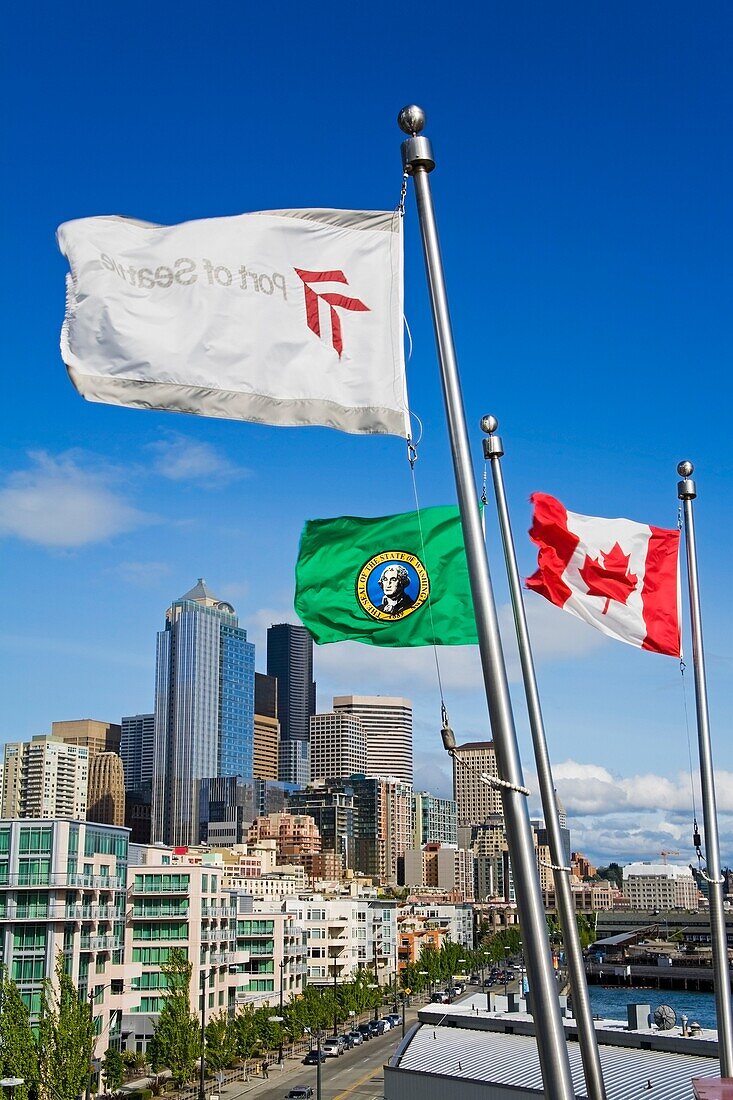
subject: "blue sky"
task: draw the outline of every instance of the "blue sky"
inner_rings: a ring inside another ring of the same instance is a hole
[[[86,404],[69,385],[58,351],[65,265],[53,238],[60,221],[95,214],[122,213],[161,223],[287,206],[393,207],[402,182],[396,112],[411,100],[425,106],[438,165],[432,177],[469,423],[490,411],[499,417],[507,454],[504,467],[523,574],[533,568],[528,496],[536,488],[556,494],[573,511],[676,524],[676,462],[687,456],[696,463],[698,540],[724,859],[733,860],[733,777],[730,549],[731,291],[733,162],[728,137],[733,105],[729,50],[733,16],[728,5],[497,4],[411,9],[375,4],[362,13],[337,5],[197,5],[185,3],[113,7],[36,5],[6,17],[2,80],[5,123],[3,310],[3,430],[0,436],[0,557],[3,581],[0,741],[47,731],[52,720],[86,716],[112,718],[152,707],[154,637],[168,604],[201,577],[236,606],[264,664],[264,629],[292,615],[293,569],[300,528],[307,517],[397,512],[413,506],[409,472],[400,440],[351,437],[323,429],[278,429]],[[550,749],[578,848],[600,858],[647,856],[672,847],[691,859],[688,746],[677,662],[613,643],[528,595]],[[380,690],[414,699],[419,783],[446,792],[449,771],[438,744],[439,708],[431,653],[342,645],[316,652],[319,705],[326,710],[334,693]],[[406,216],[406,314],[415,344],[408,375],[411,405],[425,426],[416,475],[423,505],[452,502],[454,494],[413,195]],[[441,654],[452,721],[460,740],[488,736],[473,656],[459,650]],[[510,639],[507,648],[526,772],[533,771]],[[508,624],[497,535],[489,524],[490,553],[498,603]],[[695,753],[693,684],[688,673],[690,736]],[[477,479],[481,478],[480,433],[474,429]]]

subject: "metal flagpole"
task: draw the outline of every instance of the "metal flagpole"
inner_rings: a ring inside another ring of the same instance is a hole
[[[712,955],[721,1077],[733,1077],[733,1028],[726,928],[723,904],[723,879],[721,873],[717,816],[709,722],[698,577],[696,544],[692,501],[697,495],[695,482],[691,477],[695,467],[688,460],[678,463],[677,472],[683,479],[678,484],[678,496],[683,505],[691,626],[703,816],[707,872],[705,876],[709,884],[709,896]]]
[[[549,843],[555,887],[556,902],[568,964],[574,1015],[578,1028],[578,1036],[589,1100],[606,1100],[606,1095],[583,958],[569,878],[570,869],[566,864],[567,856],[563,848],[558,811],[530,641],[500,459],[505,455],[501,438],[497,435],[498,421],[494,416],[484,416],[480,425],[488,437],[483,440],[485,459],[490,460],[500,527],[512,604],[542,805]]]
[[[419,135],[425,124],[424,111],[412,105],[399,112],[399,126],[409,136],[402,144],[403,171],[413,177],[425,261],[460,512],[466,549],[487,702],[500,776],[504,814],[521,924],[526,945],[537,1046],[547,1100],[573,1100],[574,1094],[565,1037],[549,949],[549,941],[538,877],[521,766],[487,558],[476,497],[472,464],[429,177],[435,165],[429,140]]]

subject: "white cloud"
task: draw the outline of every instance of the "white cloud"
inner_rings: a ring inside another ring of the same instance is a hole
[[[32,452],[30,456],[32,464],[28,470],[11,472],[0,490],[0,534],[49,547],[72,548],[104,540],[136,528],[153,519],[129,504],[113,487],[114,471],[94,464],[87,458],[85,467],[79,454],[69,453],[54,457],[44,452]]]
[[[680,853],[669,857],[671,863],[698,863],[692,844],[693,803],[689,774],[682,771],[670,776],[649,773],[626,776],[613,775],[605,766],[569,760],[553,766],[553,775],[559,796],[567,812],[573,850],[581,851],[594,861],[603,863],[614,860],[624,863],[639,859],[662,861],[662,850]],[[721,769],[715,775],[721,852],[724,864],[733,861],[733,773]],[[531,812],[541,814],[535,776],[528,774],[525,780],[533,792],[530,808]],[[693,777],[698,820],[702,830],[700,784],[696,773]]]
[[[249,471],[236,465],[209,444],[193,440],[178,433],[170,433],[166,438],[149,444],[147,448],[154,456],[153,467],[156,473],[172,481],[183,481],[205,482],[209,485],[220,486],[249,475]]]

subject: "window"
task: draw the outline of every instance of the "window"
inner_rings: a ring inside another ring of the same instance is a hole
[[[48,827],[21,828],[19,839],[19,852],[21,855],[28,854],[50,854],[52,849],[52,828]]]

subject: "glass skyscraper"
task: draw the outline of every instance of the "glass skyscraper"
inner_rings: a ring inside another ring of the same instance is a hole
[[[202,579],[166,611],[166,628],[158,633],[156,670],[155,721],[151,840],[179,846],[199,843],[199,781],[228,776],[252,779],[254,723],[254,645],[247,641],[246,631],[239,627],[234,608],[211,593]]]
[[[303,786],[310,780],[309,750],[310,718],[316,711],[316,686],[313,679],[313,643],[311,635],[303,626],[283,623],[272,625],[267,632],[267,674],[277,679],[278,716],[280,721],[279,780]]]

